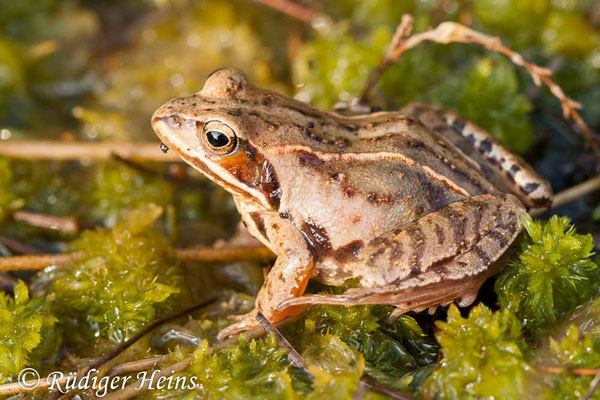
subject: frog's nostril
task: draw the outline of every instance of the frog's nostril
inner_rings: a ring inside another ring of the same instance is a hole
[[[177,128],[181,127],[182,123],[181,119],[177,116],[173,115],[173,116],[167,118],[169,124],[173,127]]]

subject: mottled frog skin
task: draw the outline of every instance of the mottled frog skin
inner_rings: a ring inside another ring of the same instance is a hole
[[[347,305],[366,304],[389,304],[397,307],[394,315],[412,310],[417,311],[458,300],[462,306],[473,302],[481,284],[499,268],[502,259],[522,228],[519,216],[528,208],[548,208],[552,200],[551,188],[530,167],[481,128],[444,109],[421,104],[411,104],[397,112],[379,112],[350,116],[318,109],[278,93],[253,87],[241,70],[220,69],[209,76],[202,90],[193,95],[168,101],[153,114],[152,125],[161,141],[184,160],[230,192],[250,233],[276,253],[278,257],[257,297],[255,310],[221,332],[221,337],[258,326],[254,315],[258,309],[274,323],[302,312],[309,304],[324,303]],[[359,286],[339,295],[303,295],[310,277],[330,285],[340,285],[351,279]]]

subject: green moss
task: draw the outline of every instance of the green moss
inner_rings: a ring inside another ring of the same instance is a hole
[[[559,341],[552,339],[550,341],[550,351],[552,359],[552,365],[557,365],[567,368],[585,368],[596,369],[600,368],[600,337],[589,335],[582,336],[578,328],[572,325],[565,336]],[[558,375],[545,376],[547,380],[552,388],[546,395],[546,399],[553,399],[574,400],[583,398],[590,388],[590,383],[593,378],[592,376],[578,376],[568,372]],[[600,399],[600,394],[596,392],[592,398],[595,399]]]
[[[600,43],[600,32],[591,28],[587,20],[583,15],[572,12],[552,12],[547,17],[542,36],[542,42],[546,51],[552,54],[559,54],[570,57],[579,57],[584,56],[594,50]]]
[[[60,339],[56,325],[57,319],[50,313],[48,303],[41,297],[30,299],[28,287],[21,280],[14,288],[14,299],[4,293],[0,293],[0,383],[16,377],[25,366],[37,366],[55,355],[60,345]]]
[[[339,101],[349,101],[359,94],[371,70],[381,61],[385,49],[391,36],[391,29],[383,27],[375,29],[363,40],[355,40],[345,26],[338,26],[335,31],[326,36],[320,36],[303,46],[293,66],[293,79],[295,84],[301,87],[297,97],[318,107],[329,108]]]
[[[173,197],[173,186],[159,176],[158,173],[154,176],[137,171],[130,167],[113,163],[101,163],[95,167],[89,198],[84,200],[90,204],[90,212],[94,219],[103,221],[105,225],[112,226],[129,211],[145,207],[151,204],[163,207],[170,203]]]
[[[447,322],[436,321],[439,331],[436,335],[443,355],[442,362],[425,383],[423,389],[425,399],[478,399],[483,398],[506,399],[514,399],[522,396],[525,381],[530,371],[526,358],[527,347],[521,336],[520,322],[510,311],[502,310],[495,313],[481,303],[470,311],[468,318],[463,318],[455,305],[450,305]]]
[[[315,378],[311,392],[304,398],[313,399],[350,400],[358,388],[358,383],[364,371],[365,363],[362,355],[354,350],[338,337],[330,334],[325,335],[314,338],[302,353],[309,370]]]
[[[431,337],[427,336],[413,318],[407,315],[402,316],[392,324],[385,322],[391,309],[387,307],[363,306],[347,307],[323,305],[317,305],[310,309],[301,324],[302,328],[297,333],[297,342],[300,349],[305,348],[315,341],[321,340],[323,334],[329,334],[334,335],[342,340],[353,349],[360,352],[366,361],[365,369],[370,374],[377,377],[381,381],[400,389],[407,389],[408,384],[412,381],[411,375],[417,372],[419,367],[436,362],[437,356],[437,346]]]
[[[56,297],[57,306],[61,311],[61,322],[66,326],[70,326],[87,340],[93,341],[104,337],[116,342],[121,342],[155,319],[158,314],[173,303],[166,301],[181,291],[182,277],[165,238],[152,228],[153,221],[161,214],[160,207],[153,206],[136,212],[133,212],[112,230],[89,231],[82,234],[80,238],[70,245],[70,249],[84,252],[85,256],[83,260],[60,270],[52,288]]]
[[[243,336],[234,344],[218,350],[211,354],[205,340],[193,354],[191,365],[189,369],[190,373],[196,376],[201,387],[199,392],[203,397],[237,399],[260,398],[269,399],[295,399],[292,384],[292,378],[289,371],[291,365],[287,359],[287,351],[281,348],[274,337],[270,335],[264,338],[250,341]]]
[[[539,338],[553,328],[561,317],[592,297],[598,290],[598,265],[591,259],[593,247],[593,238],[589,235],[581,235],[576,233],[568,218],[553,216],[548,222],[534,221],[529,218],[523,219],[527,234],[520,242],[518,252],[509,264],[499,275],[495,285],[495,290],[498,295],[500,306],[513,312],[523,321],[525,329],[535,336]]]

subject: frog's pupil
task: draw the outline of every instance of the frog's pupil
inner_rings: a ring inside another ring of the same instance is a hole
[[[207,132],[207,139],[211,146],[218,148],[228,145],[230,140],[228,136],[223,133],[219,131],[213,130],[211,130]]]

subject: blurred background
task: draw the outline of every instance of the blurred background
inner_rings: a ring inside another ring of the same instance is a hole
[[[135,0],[113,1],[59,0],[0,0],[0,140],[43,139],[98,141],[154,141],[148,120],[153,110],[167,99],[197,91],[210,71],[227,65],[245,69],[255,84],[276,89],[325,109],[339,100],[350,101],[359,93],[370,71],[380,62],[394,30],[404,12],[414,14],[417,33],[446,20],[458,21],[489,34],[499,35],[506,44],[540,65],[550,68],[566,93],[583,104],[583,116],[594,131],[600,128],[600,3],[590,0],[492,0],[470,1],[442,0],[340,0],[301,0],[289,7],[290,1],[210,0]],[[550,180],[557,192],[594,174],[590,155],[583,149],[581,137],[573,126],[562,119],[558,101],[545,89],[536,88],[528,76],[504,58],[472,45],[437,45],[428,43],[406,53],[399,62],[384,74],[371,103],[391,110],[413,100],[445,105],[486,128],[514,150],[525,156]],[[589,198],[563,210],[579,222],[587,224],[600,216]]]

